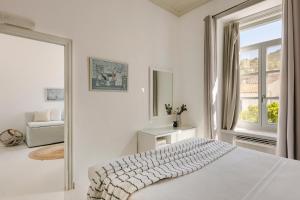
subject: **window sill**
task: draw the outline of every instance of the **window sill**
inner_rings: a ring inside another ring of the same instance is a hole
[[[262,131],[252,130],[245,129],[239,128],[234,129],[236,130],[226,130],[222,129],[221,132],[222,133],[234,135],[236,136],[237,135],[250,136],[250,137],[252,136],[263,139],[267,139],[277,141],[277,134],[273,132]]]

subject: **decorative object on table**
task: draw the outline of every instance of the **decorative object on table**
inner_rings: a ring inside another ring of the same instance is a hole
[[[186,105],[184,104],[180,105],[182,106],[176,108],[176,117],[177,127],[181,127],[181,114],[185,111],[187,111]]]
[[[29,153],[29,158],[36,160],[48,160],[63,159],[64,157],[64,144],[58,144],[60,145],[56,145],[52,146],[42,147]]]
[[[171,105],[169,104],[165,104],[165,108],[168,115],[171,115],[172,113],[172,109],[173,109]]]
[[[181,115],[176,114],[176,117],[177,127],[181,127],[182,123],[181,122]]]
[[[89,60],[89,70],[90,75],[89,80],[90,90],[116,91],[127,91],[128,87],[128,64],[110,61],[101,59],[93,58],[91,57]]]
[[[46,100],[49,101],[64,101],[64,89],[58,88],[47,88],[46,91]]]
[[[177,128],[178,124],[177,125],[177,121],[173,121],[173,127],[176,128]]]
[[[0,132],[0,141],[6,146],[15,146],[21,143],[24,139],[23,133],[17,130],[13,129],[9,129],[5,131],[4,130],[1,134]]]

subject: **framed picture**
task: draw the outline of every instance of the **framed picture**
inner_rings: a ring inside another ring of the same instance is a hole
[[[128,64],[105,60],[91,57],[89,60],[89,69],[90,73],[89,82],[90,90],[92,91],[96,90],[103,91],[127,91],[128,89]]]
[[[64,101],[64,89],[56,88],[47,88],[46,91],[46,101]]]

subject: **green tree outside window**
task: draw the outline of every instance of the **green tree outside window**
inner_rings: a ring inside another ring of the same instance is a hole
[[[240,116],[239,117],[241,120],[250,122],[254,123],[258,123],[259,119],[259,110],[257,105],[249,105],[246,109],[240,112]],[[279,103],[277,102],[272,102],[267,105],[267,108],[268,122],[271,123],[277,124],[278,123],[278,119]]]

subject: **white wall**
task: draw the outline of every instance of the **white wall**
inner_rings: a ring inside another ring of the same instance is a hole
[[[64,88],[64,47],[57,45],[41,42],[23,38],[0,34],[0,89],[1,93],[0,104],[0,132],[10,128],[17,129],[25,133],[25,113],[47,109],[56,108],[63,109],[64,101],[56,102],[45,101],[45,88]]]
[[[74,111],[75,117],[74,126],[74,156],[75,178],[78,182],[79,172],[83,173],[84,177],[87,181],[87,167],[101,161],[125,154],[136,152],[137,146],[136,131],[149,125],[148,103],[149,99],[148,92],[148,66],[172,68],[177,66],[177,47],[178,18],[156,6],[147,0],[63,0],[42,0],[1,0],[0,5],[1,10],[28,17],[36,22],[36,30],[47,33],[66,37],[73,40],[74,48],[74,80],[75,84],[74,91]],[[89,92],[88,87],[88,56],[90,56],[125,62],[129,63],[129,92]],[[141,92],[143,87],[146,92]]]

